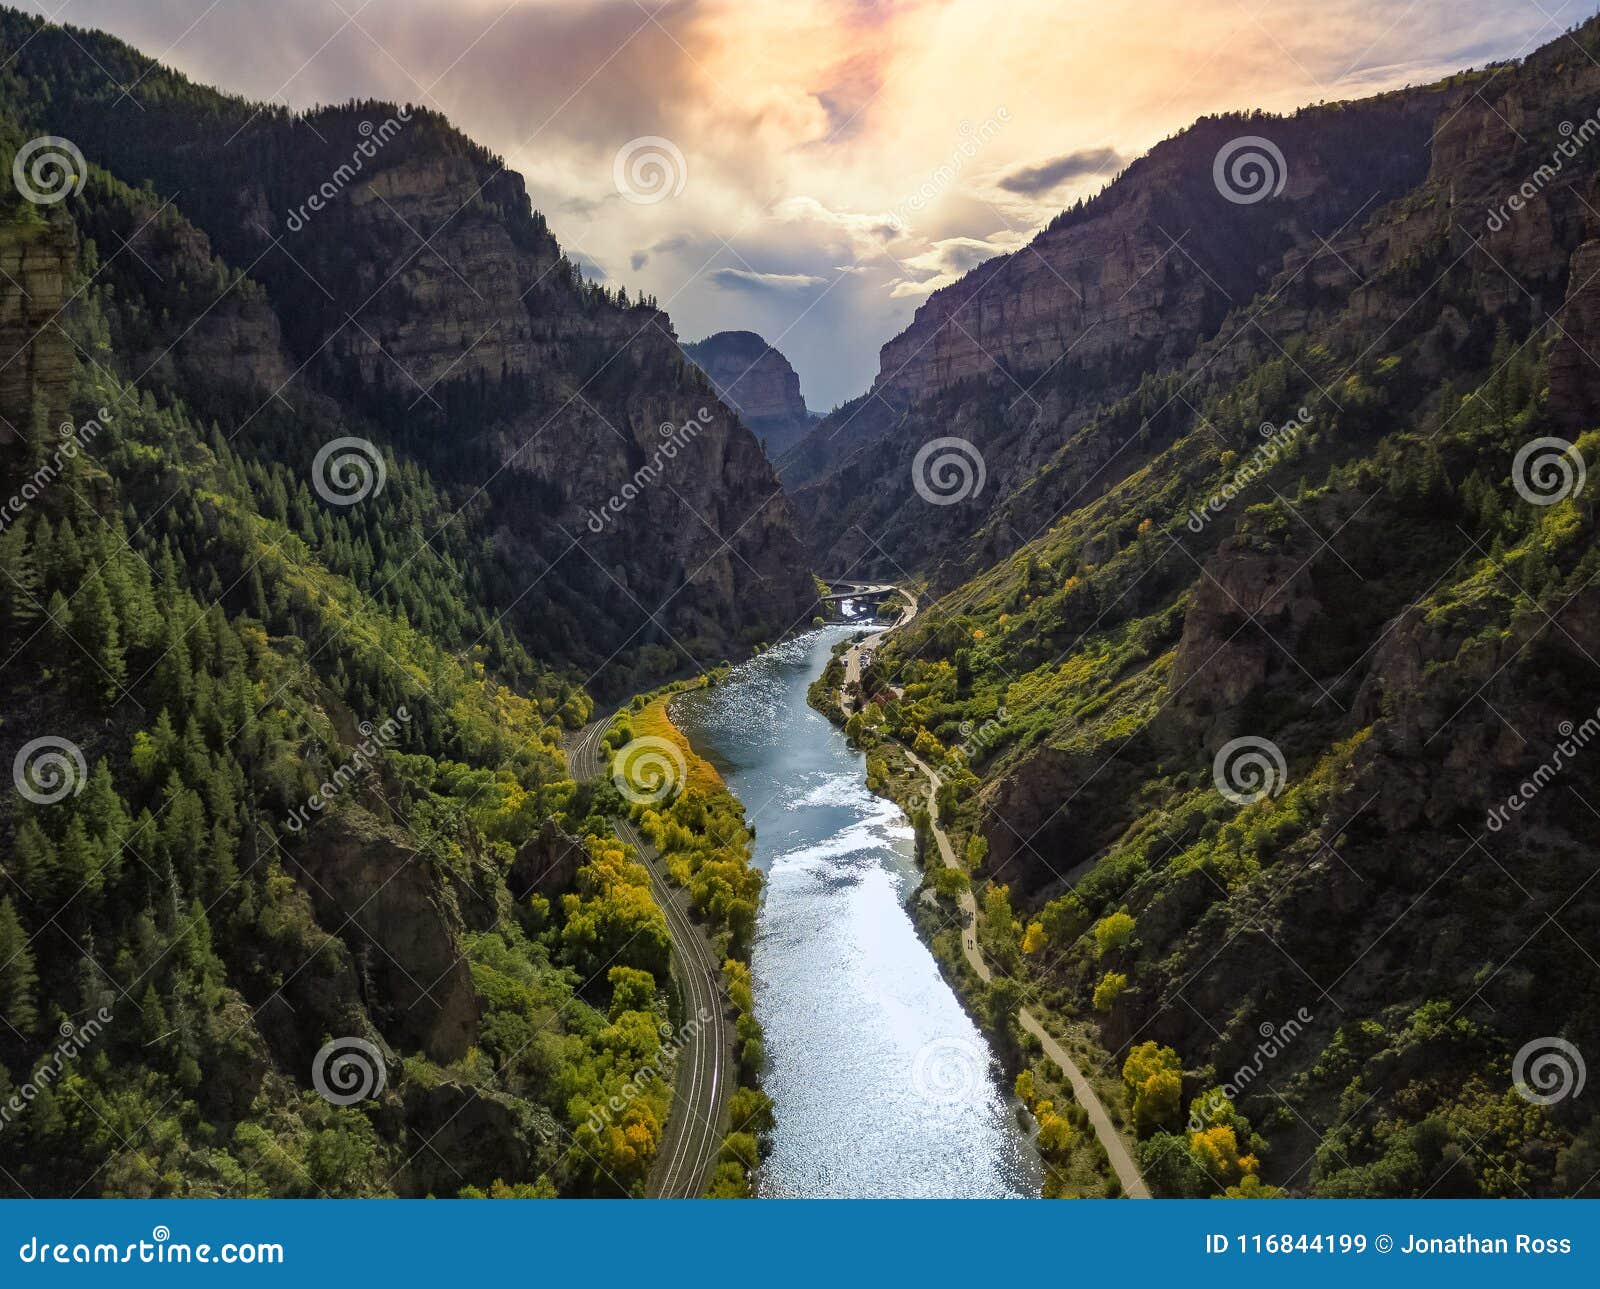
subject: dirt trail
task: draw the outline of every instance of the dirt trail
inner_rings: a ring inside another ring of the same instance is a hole
[[[1025,1007],[1017,1012],[1020,1026],[1038,1039],[1046,1055],[1062,1069],[1111,1163],[1126,1197],[1149,1199],[1151,1195],[1133,1159],[1094,1088],[1062,1044],[1047,1031],[1039,1019]],[[962,916],[961,940],[964,957],[981,980],[988,984],[994,976],[982,954],[977,938],[977,902],[970,889],[963,892],[958,902]],[[942,862],[948,867],[966,872],[965,864],[960,863],[938,817],[937,792],[943,781],[937,772],[908,749],[902,749],[927,778],[930,786],[929,807],[932,831]],[[841,695],[841,706],[848,712],[850,683],[859,679],[859,659],[862,646],[880,641],[887,631],[876,634],[845,652],[845,688]],[[915,616],[916,599],[903,591],[910,603],[910,611],[897,626],[903,626]]]

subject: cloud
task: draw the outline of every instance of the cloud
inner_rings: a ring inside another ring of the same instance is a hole
[[[809,196],[791,196],[772,207],[772,216],[780,221],[812,224],[841,235],[860,253],[874,254],[884,245],[901,235],[903,229],[896,215],[889,212],[856,212],[836,210]]]
[[[902,261],[906,267],[929,272],[961,275],[1006,249],[990,240],[967,237],[954,237],[938,241],[927,251]]]
[[[823,283],[827,279],[809,274],[767,273],[734,268],[719,268],[709,275],[713,284],[723,290],[764,293],[773,292],[797,292],[811,289]]]
[[[1002,229],[983,239],[966,236],[951,237],[935,241],[928,250],[902,260],[901,267],[913,273],[930,275],[925,277],[910,276],[894,279],[889,296],[894,299],[924,296],[957,281],[968,272],[990,259],[1015,249],[1024,239],[1018,233]]]
[[[1137,20],[1104,20],[1094,0],[1009,0],[998,24],[994,0],[650,0],[368,0],[361,5],[302,0],[227,5],[205,0],[72,0],[65,13],[75,24],[106,27],[187,74],[237,92],[298,108],[371,96],[436,108],[525,176],[532,202],[585,273],[662,298],[684,335],[741,327],[779,334],[810,398],[825,405],[856,395],[872,381],[880,344],[907,323],[918,300],[985,258],[1021,245],[1076,191],[1207,113],[1256,107],[1272,112],[1431,79],[1436,72],[1519,53],[1553,36],[1540,9],[1521,0],[1278,0],[1242,26],[1234,7],[1145,0]],[[681,194],[653,206],[624,201],[614,188],[613,159],[631,139],[669,137],[685,153],[689,179]],[[59,12],[63,0],[5,0],[33,12]],[[708,259],[738,268],[720,275],[701,270]],[[749,264],[781,267],[781,273],[739,272]]]
[[[891,299],[915,298],[924,297],[955,280],[950,278],[931,278],[920,282],[907,279],[896,279],[889,292]]]
[[[691,248],[696,244],[696,239],[688,234],[676,234],[656,241],[646,249],[631,252],[629,260],[632,271],[639,272],[646,268],[651,261],[652,255],[667,254]]]
[[[599,210],[607,199],[593,199],[577,196],[560,201],[558,208],[563,213],[569,213],[584,219],[589,219]]]
[[[1103,147],[1080,149],[1038,164],[1018,168],[1000,179],[999,186],[1006,191],[1029,196],[1047,193],[1069,180],[1089,176],[1110,177],[1125,161],[1114,149]]]

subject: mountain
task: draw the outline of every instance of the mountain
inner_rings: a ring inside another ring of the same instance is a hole
[[[561,745],[607,699],[732,656],[808,617],[815,597],[792,516],[757,441],[683,355],[664,312],[584,283],[528,202],[522,180],[432,112],[372,101],[295,114],[198,86],[109,36],[0,9],[0,278],[0,749],[16,789],[0,796],[0,1191],[12,1196],[639,1194],[661,1138],[670,1088],[634,1089],[631,1073],[660,1064],[675,1022],[666,923],[644,868],[608,822],[628,806],[608,780],[575,783]],[[729,959],[743,958],[755,876],[738,830],[722,818],[712,867],[707,802],[686,790],[664,857]],[[723,1194],[748,1190],[744,1166],[726,1159],[717,1171]]]
[[[770,459],[777,459],[809,431],[814,422],[801,394],[798,375],[785,357],[756,334],[748,331],[725,331],[682,346],[684,353],[707,374],[720,399],[736,410],[761,441]]]
[[[1330,271],[1321,239],[1346,239],[1378,209],[1416,188],[1427,176],[1434,129],[1464,92],[1436,86],[1300,111],[1287,118],[1239,115],[1203,119],[1132,163],[1101,194],[1063,213],[1023,248],[988,261],[928,298],[906,330],[883,345],[872,391],[836,410],[782,464],[782,476],[802,515],[820,567],[873,556],[869,536],[906,568],[963,546],[992,510],[1052,465],[1063,442],[1119,397],[1134,394],[1150,376],[1182,370],[1208,340],[1237,353],[1241,326],[1263,346],[1252,308],[1286,265],[1320,257],[1314,272],[1297,279],[1292,297],[1273,303],[1282,311],[1338,302],[1357,283]],[[988,477],[982,491],[942,515],[936,532],[925,531],[910,467],[921,444],[941,435],[965,438],[983,452]],[[1283,190],[1269,201],[1241,205],[1220,188],[1212,171],[1221,148],[1268,127],[1283,163],[1264,157]],[[1088,487],[1106,487],[1119,476],[1087,467],[1087,451],[1073,454]],[[991,544],[965,565],[976,569],[1003,551]]]
[[[732,420],[700,374],[683,362],[669,317],[647,303],[608,296],[583,283],[528,202],[522,180],[432,112],[378,103],[350,104],[301,117],[196,88],[118,42],[97,38],[109,75],[152,88],[140,111],[105,111],[107,86],[92,86],[64,28],[18,38],[15,74],[38,89],[8,98],[22,128],[66,136],[91,162],[148,193],[119,225],[98,229],[112,276],[128,277],[147,243],[167,236],[157,210],[181,214],[185,255],[213,255],[263,289],[257,317],[221,339],[217,354],[194,353],[195,339],[223,332],[225,322],[208,313],[173,354],[162,353],[184,328],[151,337],[149,380],[177,393],[183,367],[226,356],[223,380],[249,383],[236,402],[253,409],[269,395],[325,397],[343,418],[370,422],[373,441],[404,451],[461,492],[478,529],[493,537],[509,618],[549,657],[605,672],[600,684],[613,693],[638,687],[617,664],[650,649],[672,669],[780,634],[808,607],[794,522],[754,439]],[[656,456],[666,423],[694,427],[671,463]],[[667,484],[621,490],[642,469]],[[548,574],[519,600],[530,569]]]
[[[1591,464],[1600,450],[1600,124],[1600,23],[1590,21],[1523,59],[1357,103],[1205,120],[1167,141],[1023,248],[934,295],[889,345],[873,393],[833,414],[784,466],[820,569],[858,578],[909,570],[929,579],[932,603],[877,650],[861,688],[893,697],[851,723],[881,783],[907,768],[901,746],[943,766],[942,812],[973,866],[983,945],[1004,970],[985,1014],[1025,1001],[1098,1055],[1093,1074],[1135,1125],[1145,1177],[1158,1194],[1593,1195],[1600,1161],[1600,1114],[1577,1091],[1600,1043],[1600,898],[1593,840],[1600,795],[1595,696],[1600,675],[1600,562]],[[1233,184],[1238,138],[1269,164],[1257,201]],[[929,931],[955,959],[958,911],[946,892]],[[1032,1079],[1061,1080],[1022,1048]]]

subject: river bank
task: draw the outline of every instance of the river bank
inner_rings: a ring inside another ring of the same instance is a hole
[[[806,704],[806,688],[850,627],[823,627],[787,641],[733,670],[718,686],[677,696],[672,718],[744,804],[756,836],[753,860],[768,879],[751,952],[756,1009],[767,1039],[762,1084],[776,1107],[770,1153],[758,1174],[759,1195],[897,1197],[1038,1195],[1043,1181],[1039,1161],[989,1044],[955,995],[915,925],[909,903],[920,884],[910,821],[897,805],[866,790],[864,759],[834,726]]]
[[[1017,1086],[1035,1117],[1047,1197],[1151,1197],[1123,1130],[1128,1112],[1119,1080],[1104,1076],[1104,1058],[1085,1033],[1071,1034],[1046,1025],[1047,1013],[1023,1006],[1024,987],[1008,972],[995,973],[979,941],[983,920],[968,876],[970,859],[955,848],[940,822],[939,794],[943,781],[938,771],[882,731],[860,683],[872,638],[835,650],[808,691],[809,704],[865,745],[868,789],[898,803],[916,823],[919,858],[930,867],[929,881],[915,908],[918,927],[969,1010],[1018,1074]],[[880,704],[899,694],[895,690],[875,697]],[[1021,928],[1012,923],[1010,939],[1020,938]],[[1002,887],[999,909],[1009,919]]]

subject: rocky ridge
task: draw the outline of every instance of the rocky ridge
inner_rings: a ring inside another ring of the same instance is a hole
[[[1561,127],[1585,119],[1600,87],[1600,73],[1558,41],[1511,68],[1494,68],[1365,101],[1305,109],[1289,117],[1210,117],[1153,149],[1096,198],[1061,216],[1028,247],[987,263],[929,299],[906,332],[887,343],[873,392],[831,415],[785,462],[784,474],[819,564],[873,568],[873,545],[905,552],[904,567],[951,562],[938,584],[950,588],[1037,536],[1068,508],[1089,503],[1149,462],[1152,449],[1191,429],[1204,390],[1277,356],[1293,337],[1311,335],[1353,357],[1369,344],[1398,340],[1415,351],[1427,376],[1441,376],[1480,353],[1498,318],[1520,331],[1559,309],[1588,218],[1583,199],[1594,158]],[[916,451],[943,433],[973,442],[989,468],[984,491],[945,508],[931,526],[910,477]],[[1281,193],[1253,204],[1235,205],[1218,190],[1212,166],[1231,139],[1265,137],[1283,156]],[[1429,288],[1447,266],[1462,286],[1449,292]],[[1274,422],[1295,413],[1273,408]]]
[[[736,410],[760,440],[770,460],[776,461],[809,431],[814,421],[801,394],[799,378],[786,357],[751,331],[728,331],[713,334],[700,341],[682,345],[684,353],[706,373],[719,397]]]
[[[171,291],[171,330],[146,337],[151,380],[177,389],[185,373],[219,370],[236,386],[241,421],[267,401],[322,400],[377,444],[412,456],[487,512],[481,519],[501,535],[507,582],[538,580],[538,590],[506,610],[550,654],[605,673],[596,682],[609,692],[634,685],[629,659],[652,647],[668,669],[729,654],[780,634],[806,615],[812,593],[793,515],[756,440],[682,354],[670,318],[649,303],[612,296],[583,282],[529,202],[523,180],[431,111],[375,101],[318,110],[303,119],[210,92],[208,125],[196,131],[185,100],[198,89],[111,41],[101,53],[135,82],[183,87],[115,123],[92,94],[60,95],[47,122],[127,190],[97,213],[95,233],[179,268],[225,261],[241,282],[201,317],[202,290]],[[15,72],[23,77],[70,78],[88,61],[67,38],[46,31],[19,46]],[[181,195],[166,207],[136,194],[141,184]],[[113,275],[138,270],[136,258],[106,255]],[[561,615],[590,615],[582,630],[559,630]],[[336,195],[313,209],[307,199],[331,187]]]

